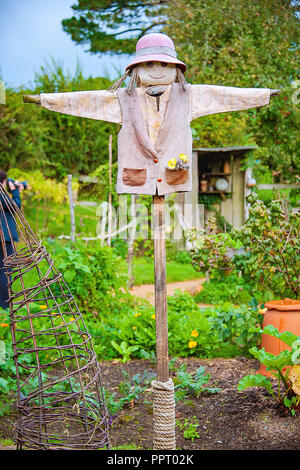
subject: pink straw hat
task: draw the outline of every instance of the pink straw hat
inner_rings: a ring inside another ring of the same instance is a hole
[[[161,62],[172,63],[178,65],[184,73],[186,69],[186,65],[182,62],[178,60],[173,41],[166,35],[161,33],[151,33],[146,35],[139,39],[136,45],[136,50],[135,57],[126,68],[126,71],[137,64],[144,62],[156,61]]]

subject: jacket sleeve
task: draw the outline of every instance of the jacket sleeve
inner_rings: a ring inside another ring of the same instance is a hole
[[[191,101],[191,120],[206,115],[226,112],[243,110],[247,109],[260,107],[269,104],[270,100],[270,89],[264,88],[247,88],[207,85],[192,85]]]
[[[13,208],[10,202],[9,198],[10,197],[5,194],[2,194],[0,200],[2,206],[5,212],[12,212],[13,210]],[[12,194],[11,198],[20,209],[21,207],[21,203],[20,194],[18,189],[14,189],[16,190],[13,190],[11,194]]]
[[[49,110],[70,115],[105,121],[119,123],[119,125],[122,121],[121,111],[118,96],[116,92],[112,93],[105,90],[97,90],[95,91],[83,91],[59,93],[43,93],[40,95],[41,99],[41,107],[45,108]]]

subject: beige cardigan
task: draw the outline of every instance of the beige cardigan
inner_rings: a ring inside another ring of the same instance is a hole
[[[158,165],[143,156],[145,165],[136,168],[136,158],[129,155],[125,158],[123,154],[118,156],[119,169],[118,173],[117,192],[122,193],[145,194],[163,194],[181,191],[191,191],[191,165],[188,171],[188,176],[183,184],[181,180],[175,184],[167,181],[166,167],[169,159],[178,157],[180,153],[184,153],[191,157],[192,146],[187,129],[193,119],[206,115],[259,107],[268,104],[270,99],[270,90],[262,88],[244,88],[207,85],[191,85],[188,92],[181,94],[181,104],[179,104],[177,93],[171,91],[175,89],[180,90],[179,84],[174,84],[169,86],[167,90],[160,98],[160,112],[156,111],[156,99],[146,94],[144,88],[137,88],[135,95],[135,106],[140,109],[139,118],[145,131],[144,136],[145,144],[154,146],[163,144],[157,141],[162,127],[172,133],[169,123],[170,119],[176,128],[172,134],[173,138],[181,129],[183,133],[181,143],[188,137],[188,146],[184,151],[182,146],[170,148],[171,138],[168,139],[169,152],[159,150],[155,158],[159,160]],[[128,122],[124,123],[124,108],[117,93],[111,93],[104,90],[76,92],[41,94],[41,106],[49,110],[82,117],[118,123],[127,126]],[[133,186],[127,178],[123,179],[123,170],[125,168],[147,170],[144,183]],[[169,101],[176,99],[176,104],[169,106]],[[173,180],[177,170],[173,170]],[[169,112],[168,123],[165,118]],[[122,135],[122,129],[119,136],[119,142]],[[131,136],[128,143],[128,147],[130,150],[130,142]],[[176,121],[181,123],[178,127]],[[172,111],[170,116],[170,107]]]

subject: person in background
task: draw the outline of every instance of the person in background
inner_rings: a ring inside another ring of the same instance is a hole
[[[5,273],[3,260],[6,255],[9,256],[14,252],[14,242],[18,242],[19,240],[16,223],[10,211],[9,196],[0,194],[0,200],[4,213],[1,210],[0,217],[0,229],[1,233],[0,242],[0,307],[7,310],[9,306],[8,304],[9,296],[7,284],[7,278]],[[20,208],[21,204],[20,192],[24,189],[24,185],[18,182],[8,181],[6,171],[0,170],[0,183],[11,193],[11,197],[15,204]],[[5,242],[5,248],[1,245]]]

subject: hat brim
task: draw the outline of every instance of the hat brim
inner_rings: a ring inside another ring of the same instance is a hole
[[[140,56],[134,58],[126,68],[126,71],[135,65],[146,62],[162,62],[171,63],[180,66],[182,72],[186,72],[186,65],[181,61],[177,59],[167,55],[163,54],[152,54],[148,55]]]

